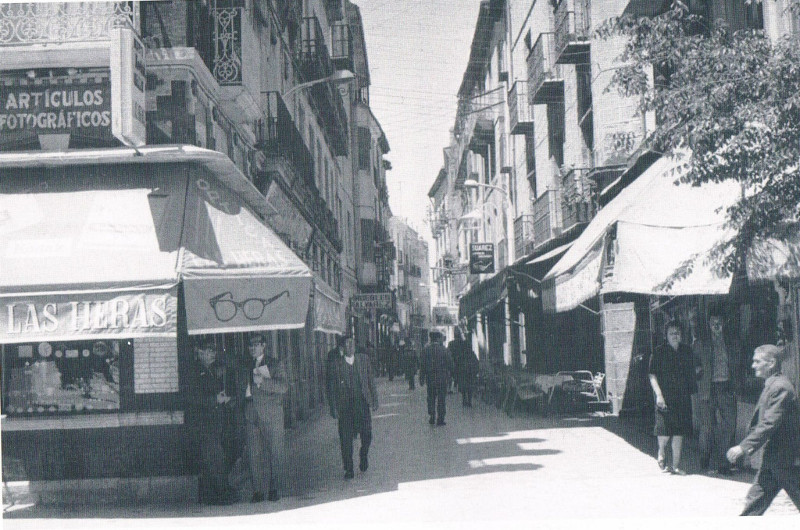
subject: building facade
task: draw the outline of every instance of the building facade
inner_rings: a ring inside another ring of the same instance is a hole
[[[395,342],[402,340],[416,347],[420,347],[427,343],[427,333],[434,325],[452,325],[454,321],[452,311],[447,316],[447,323],[438,324],[436,320],[437,310],[431,306],[429,287],[430,268],[428,260],[428,243],[400,217],[392,217],[389,221],[391,239],[396,246],[396,255],[391,280],[391,288],[396,298],[396,311],[398,326],[395,333]]]
[[[390,215],[385,181],[387,141],[369,108],[369,76],[363,27],[357,6],[345,0],[201,0],[197,1],[18,3],[0,4],[0,19],[8,30],[0,40],[0,93],[5,102],[0,127],[0,151],[19,152],[131,147],[153,157],[153,146],[194,146],[223,154],[231,162],[227,170],[241,176],[248,184],[235,184],[234,195],[245,193],[257,216],[312,273],[313,280],[303,325],[262,327],[271,346],[286,360],[291,386],[284,405],[286,426],[307,419],[322,410],[324,355],[333,345],[335,335],[376,327],[377,316],[364,325],[366,317],[352,313],[349,302],[361,292],[388,291],[392,248],[385,225]],[[43,437],[79,433],[85,438],[111,432],[91,421],[55,410],[6,411],[8,396],[4,395],[3,452],[13,459],[16,432],[37,433]],[[59,462],[57,471],[30,453],[19,461],[20,480],[91,478],[92,473]],[[179,364],[163,376],[177,404],[187,383],[183,377],[189,341],[178,338],[165,354]],[[213,331],[220,353],[241,354],[244,335]],[[182,419],[178,404],[169,418],[180,440]],[[3,345],[4,377],[7,358],[19,354],[19,347]],[[151,427],[138,426],[138,404],[127,427],[143,430]],[[192,469],[180,466],[165,474],[188,475]],[[139,359],[136,349],[123,352],[135,364]],[[132,403],[148,401],[135,390]],[[134,376],[135,389],[145,389]]]

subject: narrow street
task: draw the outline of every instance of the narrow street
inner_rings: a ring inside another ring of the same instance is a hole
[[[412,523],[482,525],[507,521],[545,520],[554,526],[566,520],[597,518],[616,520],[669,517],[690,518],[729,518],[739,513],[751,476],[745,473],[726,479],[694,474],[684,477],[660,474],[651,454],[656,443],[650,436],[611,417],[594,417],[586,414],[548,418],[521,412],[512,419],[494,407],[476,399],[473,409],[462,409],[459,394],[449,395],[447,425],[435,428],[427,423],[424,387],[409,393],[405,381],[378,379],[382,404],[373,421],[374,438],[368,471],[347,482],[343,479],[335,421],[326,415],[290,433],[298,461],[288,494],[276,503],[241,503],[220,508],[193,505],[171,506],[41,508],[14,506],[4,514],[6,528],[103,528],[114,518],[113,528],[139,527],[146,516],[155,527],[217,527],[229,524],[282,526],[348,524],[376,526]],[[782,492],[766,515],[796,515],[794,508]],[[686,464],[691,473],[697,468],[691,449]]]

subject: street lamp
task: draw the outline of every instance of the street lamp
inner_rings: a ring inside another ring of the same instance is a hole
[[[300,90],[302,90],[319,84],[328,83],[336,84],[349,82],[355,79],[354,73],[348,70],[337,70],[332,75],[322,78],[298,84],[294,86],[282,94],[282,98],[285,100],[291,95]]]

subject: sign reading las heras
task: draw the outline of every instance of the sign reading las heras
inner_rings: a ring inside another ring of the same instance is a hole
[[[391,293],[368,293],[364,294],[353,295],[351,298],[351,305],[354,310],[369,310],[373,309],[384,310],[392,309],[392,298]]]
[[[472,243],[470,246],[470,257],[469,266],[471,274],[477,274],[494,273],[494,243]]]

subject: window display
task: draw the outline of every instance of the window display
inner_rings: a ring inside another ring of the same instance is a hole
[[[56,343],[49,342],[3,345],[3,413],[9,415],[36,415],[118,410],[120,406],[120,381],[119,360],[122,351],[131,348],[131,342],[119,340],[99,340],[95,341],[75,341]]]

